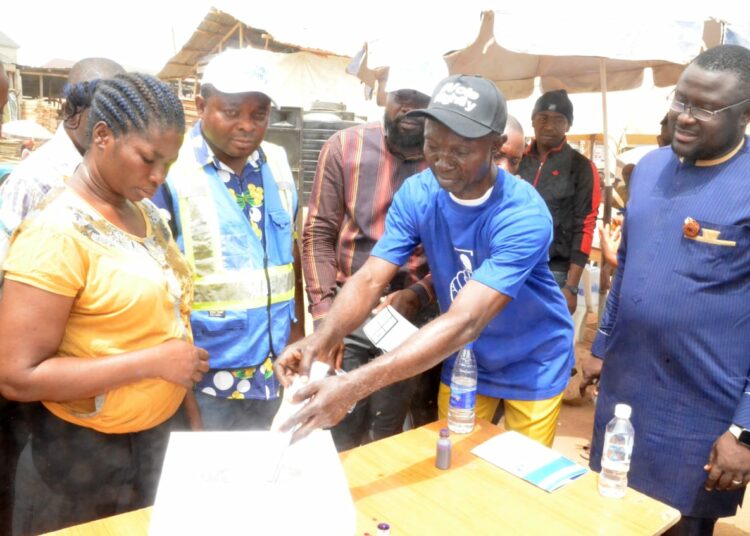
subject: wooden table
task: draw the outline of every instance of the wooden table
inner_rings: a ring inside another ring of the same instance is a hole
[[[603,498],[597,493],[596,476],[592,471],[553,493],[547,493],[477,457],[469,452],[473,447],[502,432],[502,428],[480,421],[474,431],[467,435],[452,434],[453,458],[451,469],[443,471],[434,467],[435,448],[439,429],[445,423],[438,422],[342,453],[341,457],[357,512],[357,536],[365,533],[376,534],[378,522],[389,522],[392,535],[516,535],[637,535],[660,534],[679,520],[679,511],[633,490],[620,500]],[[52,533],[66,536],[147,535],[150,508]]]
[[[443,472],[434,467],[435,446],[441,424],[436,423],[341,454],[357,513],[358,535],[366,531],[374,534],[378,521],[389,522],[394,535],[450,534],[493,535],[501,534],[554,535],[610,534],[621,536],[632,535],[659,534],[678,521],[679,511],[630,489],[623,500],[605,499],[598,494],[595,473],[591,472],[553,493],[547,493],[473,455],[470,449],[503,431],[487,422],[480,422],[473,433],[465,436],[452,434],[453,458],[451,469]]]
[[[151,507],[142,509],[110,517],[49,533],[45,536],[57,535],[64,536],[147,536],[151,515]]]

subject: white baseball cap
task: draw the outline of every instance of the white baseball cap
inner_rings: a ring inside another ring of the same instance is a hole
[[[387,92],[393,92],[405,89],[415,90],[428,96],[432,96],[437,84],[449,75],[447,64],[442,57],[424,57],[418,58],[408,57],[398,60],[390,65],[385,88]]]
[[[257,92],[264,94],[270,98],[270,71],[264,57],[260,52],[249,48],[242,49],[227,49],[211,59],[203,71],[202,84],[211,84],[218,92],[231,94]]]

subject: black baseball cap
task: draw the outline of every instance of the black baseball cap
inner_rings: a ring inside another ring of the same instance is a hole
[[[532,121],[538,112],[550,111],[559,113],[566,117],[570,126],[573,122],[573,105],[565,89],[549,91],[540,96],[534,106],[532,113]]]
[[[507,118],[507,107],[505,98],[493,82],[479,76],[471,75],[452,75],[442,80],[438,85],[427,108],[408,112],[407,117],[428,117],[438,121],[460,136],[471,139],[479,138],[494,132],[503,134]]]

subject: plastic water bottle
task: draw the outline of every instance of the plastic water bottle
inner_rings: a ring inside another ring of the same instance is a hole
[[[472,432],[475,422],[475,410],[477,383],[477,367],[473,349],[473,344],[469,343],[459,353],[454,364],[450,388],[450,399],[448,415],[448,427],[451,432],[462,434]]]
[[[615,409],[615,416],[606,426],[598,486],[599,492],[602,496],[613,498],[620,498],[625,495],[627,486],[627,475],[629,470],[634,439],[634,429],[629,419],[631,415],[631,406],[624,404],[616,404]]]

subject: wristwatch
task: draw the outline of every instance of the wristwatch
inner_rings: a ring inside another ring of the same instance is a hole
[[[734,436],[739,443],[749,448],[750,448],[750,430],[741,427],[733,423],[729,428],[729,432]]]
[[[579,288],[570,284],[565,284],[563,288],[569,291],[572,295],[577,296],[578,294]]]

